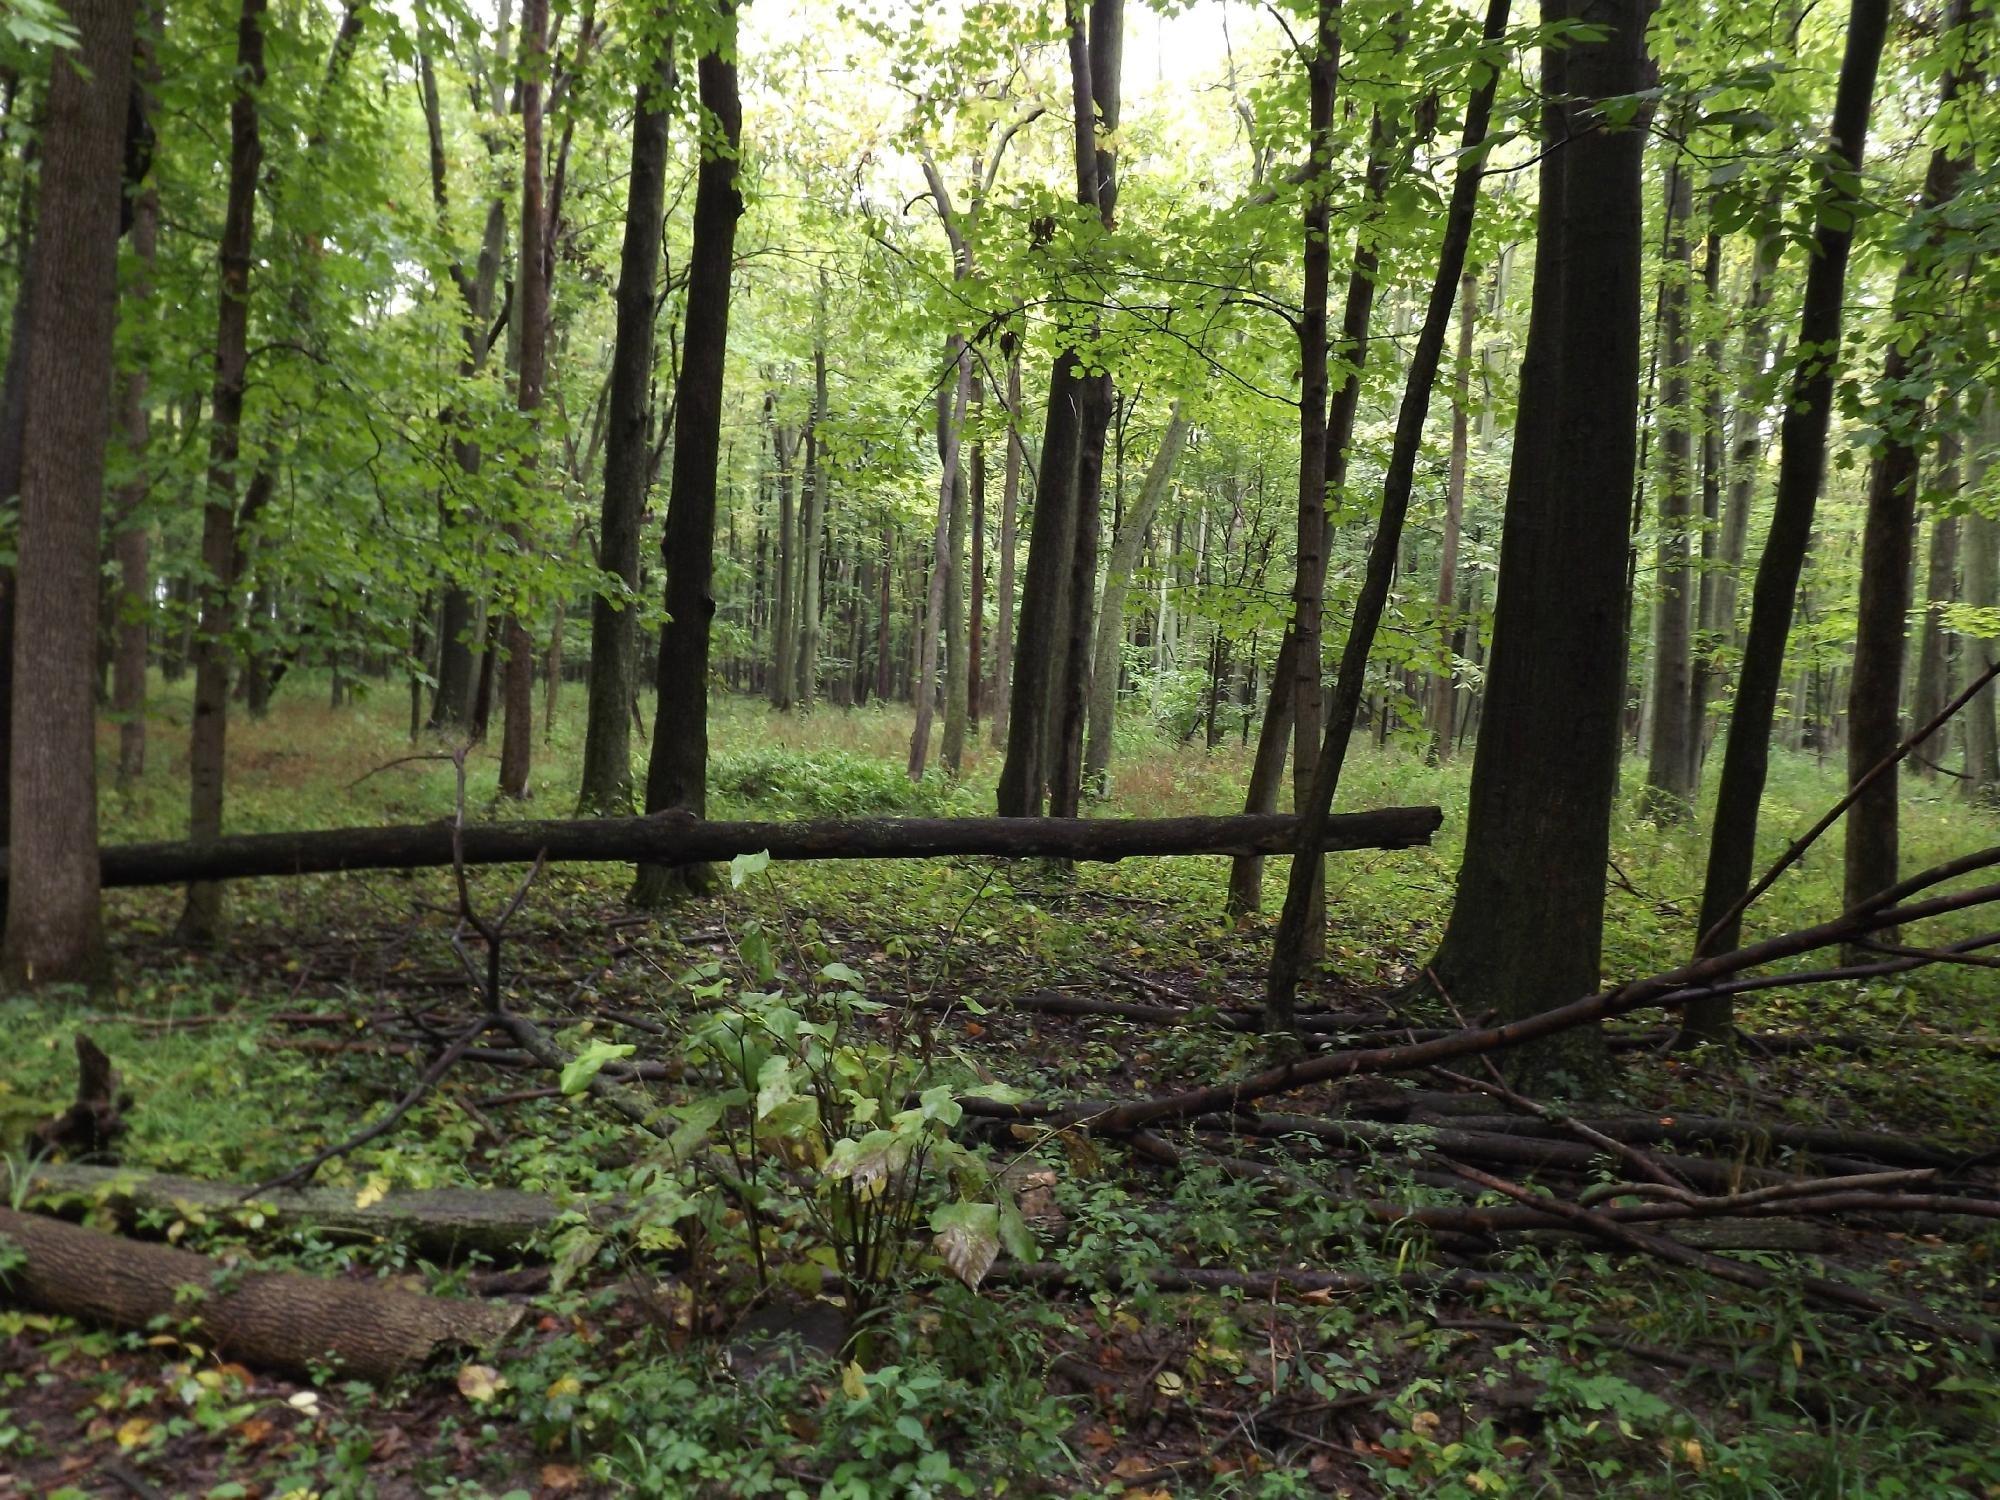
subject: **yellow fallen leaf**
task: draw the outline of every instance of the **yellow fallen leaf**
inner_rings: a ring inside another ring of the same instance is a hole
[[[855,1361],[850,1361],[843,1370],[841,1381],[843,1393],[848,1399],[858,1401],[866,1398],[867,1390],[862,1367]]]
[[[357,1193],[355,1204],[357,1209],[364,1210],[383,1199],[386,1195],[388,1187],[388,1179],[381,1174],[370,1174],[361,1190]]]
[[[560,1399],[578,1394],[582,1388],[580,1380],[573,1376],[564,1376],[551,1383],[546,1392],[547,1397],[551,1399]]]
[[[1162,1370],[1155,1378],[1156,1388],[1162,1396],[1171,1399],[1179,1398],[1185,1392],[1185,1381],[1181,1375],[1171,1370]]]
[[[127,1420],[116,1429],[115,1439],[120,1449],[129,1450],[144,1444],[152,1434],[157,1424],[152,1418],[136,1416]]]
[[[1701,1443],[1694,1439],[1685,1439],[1681,1445],[1683,1455],[1689,1465],[1699,1472],[1705,1468],[1705,1454]]]
[[[1413,1415],[1410,1426],[1413,1433],[1424,1438],[1429,1438],[1436,1434],[1441,1425],[1441,1419],[1435,1411],[1423,1410]]]
[[[483,1403],[491,1401],[507,1383],[493,1367],[479,1364],[467,1364],[461,1368],[456,1380],[457,1389],[469,1400],[475,1403]]]

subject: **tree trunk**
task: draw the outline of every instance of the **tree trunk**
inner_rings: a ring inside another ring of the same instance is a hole
[[[921,781],[926,766],[937,697],[937,667],[944,612],[948,601],[948,582],[956,559],[952,547],[952,517],[959,504],[959,452],[969,392],[970,360],[963,337],[955,332],[947,339],[945,367],[952,377],[939,385],[936,439],[940,460],[939,498],[931,567],[924,603],[918,659],[914,727],[906,766],[910,780]]]
[[[1266,987],[1266,1026],[1291,1030],[1297,987],[1323,928],[1323,863],[1315,854],[1318,826],[1329,815],[1366,685],[1369,653],[1392,587],[1424,428],[1476,215],[1497,71],[1488,67],[1467,98],[1462,149],[1425,318],[1411,358],[1383,489],[1380,517],[1340,661],[1323,741],[1317,749],[1307,796],[1299,805],[1301,843],[1290,872]],[[1633,317],[1630,342],[1634,378],[1637,360],[1638,131],[1630,153],[1609,149],[1626,145],[1626,136],[1597,134],[1586,151],[1570,138],[1570,168],[1584,194],[1603,214],[1590,237],[1593,267],[1602,261],[1602,278],[1564,287],[1577,312],[1597,321],[1593,376],[1613,384],[1624,374],[1618,337],[1625,292],[1622,199],[1630,189]],[[1567,478],[1586,494],[1613,493],[1592,484],[1618,478],[1619,445],[1623,441],[1624,485],[1629,485],[1634,422],[1578,371],[1576,383],[1599,397],[1597,410],[1580,394],[1565,419],[1591,435]],[[1619,84],[1643,70],[1646,0],[1625,0],[1631,12],[1611,11],[1612,38],[1564,60],[1585,100],[1626,92]],[[1482,34],[1487,47],[1497,46],[1506,29],[1510,0],[1489,0]],[[1615,790],[1615,701],[1609,706],[1614,750],[1600,832],[1608,844],[1609,794]],[[1568,231],[1560,212],[1568,184],[1555,191],[1557,217],[1541,221],[1540,233]],[[1559,820],[1543,812],[1539,830],[1548,838]],[[1587,529],[1580,525],[1565,541],[1588,540]],[[1602,858],[1593,869],[1601,898]],[[1509,766],[1510,774],[1526,777],[1527,766]],[[1530,731],[1550,734],[1550,727],[1536,723]],[[1615,682],[1603,690],[1615,700]]]
[[[537,483],[539,416],[546,371],[549,284],[544,159],[544,75],[546,64],[549,0],[524,0],[521,25],[519,98],[522,121],[521,222],[516,282],[516,315],[521,343],[516,405],[530,422],[529,451],[523,462],[522,483],[531,487]],[[505,615],[502,638],[505,651],[504,718],[498,782],[498,795],[519,801],[527,796],[533,749],[534,644],[518,587]],[[534,545],[525,527],[515,522],[506,529],[516,552],[525,557]]]
[[[1832,188],[1819,213],[1802,307],[1799,344],[1801,359],[1788,394],[1781,429],[1780,471],[1772,521],[1756,576],[1750,618],[1717,792],[1696,947],[1698,956],[1735,948],[1742,926],[1734,908],[1749,887],[1772,729],[1790,625],[1822,477],[1841,337],[1846,270],[1859,203],[1860,172],[1875,80],[1887,26],[1888,0],[1853,0],[1823,171]],[[1688,1040],[1726,1038],[1733,1030],[1733,1003],[1728,997],[1704,997],[1683,1008],[1683,1033]]]
[[[71,0],[78,52],[54,58],[40,135],[39,203],[27,377],[14,605],[10,855],[24,873],[5,911],[4,972],[10,983],[98,983],[106,974],[98,871],[93,679],[98,637],[102,483],[111,421],[123,143],[134,32],[134,0]]]
[[[37,1215],[0,1208],[0,1234],[24,1256],[9,1272],[11,1296],[45,1310],[128,1331],[192,1323],[201,1342],[225,1357],[307,1378],[328,1365],[353,1378],[384,1381],[423,1365],[445,1350],[494,1345],[520,1320],[522,1309],[502,1303],[435,1298],[379,1282],[326,1279],[289,1272],[248,1272],[192,1252],[119,1238]]]
[[[990,741],[996,749],[1007,744],[1012,675],[1011,656],[1014,637],[1015,569],[1018,545],[1017,528],[1023,449],[1019,426],[1022,407],[1021,353],[1018,335],[1010,330],[1000,336],[1006,362],[1006,429],[1003,468],[1002,512],[999,531],[996,588],[997,609],[995,630]]]
[[[1186,439],[1188,427],[1180,401],[1175,401],[1155,456],[1136,499],[1117,524],[1107,560],[1091,675],[1088,741],[1085,769],[1086,782],[1095,796],[1107,796],[1125,626],[1125,604],[1144,539],[1171,484],[1173,473]]]
[[[699,816],[705,811],[707,716],[714,535],[730,289],[737,222],[744,208],[736,177],[741,115],[735,59],[736,10],[733,0],[721,0],[718,44],[698,60],[699,101],[721,130],[720,141],[703,151],[697,175],[682,367],[677,396],[671,496],[662,542],[667,621],[662,628],[657,676],[656,715],[644,806],[649,814],[681,807]],[[655,907],[679,892],[697,892],[709,884],[705,868],[641,864],[632,895],[635,904]]]
[[[793,451],[786,429],[774,423],[775,394],[766,394],[765,417],[771,443],[772,479],[778,506],[776,558],[777,562],[776,602],[772,628],[772,672],[768,695],[772,708],[789,712],[794,700],[796,673],[795,666],[799,545],[792,487],[791,455]]]
[[[967,655],[967,736],[976,741],[984,701],[983,662],[985,593],[986,451],[983,440],[972,444],[970,467],[970,559],[968,567]],[[971,393],[972,425],[977,429],[984,400],[984,381],[975,375]]]
[[[970,685],[964,575],[968,521],[968,487],[961,436],[959,453],[953,471],[946,545],[949,561],[944,590],[944,719],[939,758],[953,781],[961,775],[967,738]],[[969,358],[965,358],[960,384],[969,391],[972,385]]]
[[[813,408],[804,437],[805,462],[802,483],[800,518],[801,565],[798,589],[797,701],[809,710],[817,697],[822,613],[821,590],[822,552],[828,498],[823,429],[827,420],[827,368],[824,335],[825,283],[822,269],[815,327]]]
[[[1328,308],[1331,255],[1331,195],[1333,111],[1340,57],[1339,0],[1318,0],[1316,46],[1304,56],[1308,80],[1308,144],[1310,163],[1302,225],[1304,291],[1296,330],[1299,352],[1299,492],[1290,631],[1294,639],[1293,676],[1288,705],[1293,727],[1294,805],[1303,807],[1322,728],[1322,623],[1325,606],[1325,579],[1331,534],[1327,503],[1329,488],[1329,421]],[[1342,372],[1342,396],[1350,427],[1358,398],[1368,312],[1372,309],[1375,256],[1357,234],[1346,312],[1360,320],[1343,323],[1342,355],[1354,363]],[[1317,960],[1323,948],[1322,921],[1311,922],[1307,958]],[[1314,917],[1323,917],[1323,883],[1315,888]],[[1379,127],[1379,112],[1371,128],[1371,146]]]
[[[1701,391],[1701,523],[1700,572],[1696,606],[1697,637],[1691,653],[1688,761],[1686,777],[1691,797],[1698,791],[1708,744],[1712,703],[1720,681],[1719,651],[1729,632],[1722,614],[1721,532],[1723,465],[1723,424],[1721,375],[1724,357],[1720,294],[1721,236],[1711,231],[1705,241],[1703,310],[1708,326]]]
[[[1742,316],[1743,334],[1738,364],[1737,387],[1730,418],[1728,470],[1730,482],[1722,527],[1715,611],[1723,644],[1735,646],[1740,638],[1737,606],[1751,511],[1762,475],[1762,429],[1769,412],[1770,401],[1759,398],[1770,351],[1770,307],[1783,249],[1783,238],[1772,232],[1759,238]]]
[[[1689,562],[1694,479],[1692,431],[1689,289],[1693,268],[1689,221],[1692,211],[1692,186],[1686,165],[1677,156],[1667,170],[1666,245],[1661,267],[1662,334],[1666,363],[1659,420],[1663,469],[1658,497],[1649,755],[1646,783],[1640,798],[1640,814],[1662,823],[1680,823],[1692,816],[1694,789],[1691,779],[1692,632],[1695,578]]]
[[[530,863],[539,856],[549,863],[637,862],[650,867],[699,864],[767,850],[774,860],[926,859],[950,856],[1040,857],[1108,861],[1144,856],[1285,852],[1297,847],[1301,825],[1292,815],[1115,819],[906,818],[823,819],[789,823],[708,821],[679,808],[664,816],[467,824],[454,854],[453,829],[444,823],[233,836],[209,845],[166,843],[109,846],[100,851],[101,884],[106,888],[157,886],[195,879],[281,878],[349,870],[446,868],[458,858],[469,866]],[[1443,816],[1435,805],[1341,813],[1326,819],[1317,835],[1323,850],[1408,848],[1428,844]],[[6,879],[6,852],[0,850],[0,883]]]
[[[1439,762],[1451,759],[1456,727],[1455,609],[1458,559],[1469,454],[1470,382],[1478,308],[1476,275],[1469,272],[1462,279],[1458,298],[1459,336],[1455,366],[1451,445],[1448,463],[1445,513],[1440,548],[1437,611],[1442,640],[1440,669],[1432,683],[1431,722],[1432,753]]]
[[[2000,732],[1996,731],[1996,699],[2000,699],[2000,690],[1990,683],[1967,707],[1965,790],[1976,800],[1990,804],[2000,800]],[[2000,521],[1973,512],[1964,517],[1965,600],[1975,608],[2000,609]],[[1989,391],[1983,398],[1967,466],[1967,488],[1977,490],[2000,449],[2000,405]],[[2000,636],[1966,642],[1971,667],[1976,670],[2000,657]]]
[[[1926,580],[1926,602],[1910,720],[1912,730],[1930,722],[1942,708],[1951,694],[1949,644],[1942,614],[1956,601],[1958,556],[1961,524],[1957,515],[1939,514],[1933,522]],[[1943,739],[1923,746],[1910,757],[1918,775],[1925,780],[1935,781]],[[1943,487],[1948,495],[1958,489],[1957,458],[1954,452],[1944,470]],[[1947,436],[1940,439],[1940,452],[1956,447],[1955,439]]]
[[[135,473],[119,495],[120,526],[113,546],[119,574],[111,705],[119,720],[118,783],[125,787],[143,775],[147,734],[146,711],[150,624],[155,614],[149,520],[142,514],[150,488],[146,468],[150,430],[147,403],[147,370],[142,362],[124,381],[124,438]],[[138,185],[133,199],[131,236],[138,269],[129,294],[143,308],[153,304],[153,272],[156,254],[159,205],[157,186],[150,180]],[[135,59],[144,74],[146,107],[150,114],[158,72],[151,35],[141,34]]]
[[[627,208],[615,305],[616,327],[609,391],[598,565],[623,591],[615,599],[601,589],[593,595],[587,718],[579,811],[606,815],[629,814],[633,800],[628,707],[637,683],[637,593],[649,450],[649,396],[653,374],[655,291],[661,256],[671,97],[677,80],[670,42],[664,39],[654,75],[641,84],[636,99]]]
[[[1080,357],[1072,347],[1058,353],[1051,376],[1014,659],[1005,755],[997,787],[997,809],[1002,816],[1037,816],[1043,812],[1054,774],[1051,752],[1060,740],[1067,637],[1072,623],[1069,592],[1080,528],[1081,500],[1079,474],[1091,380],[1075,376]],[[1097,211],[1099,160],[1090,44],[1083,0],[1069,0],[1067,7],[1068,48],[1074,107],[1074,150],[1077,204]]]
[[[1367,354],[1379,264],[1370,237],[1357,230],[1350,274],[1345,292],[1340,340],[1341,378],[1329,401],[1325,426],[1324,482],[1320,504],[1322,523],[1314,549],[1317,580],[1313,587],[1323,606],[1326,559],[1332,536],[1323,496],[1344,486]],[[1292,743],[1294,805],[1309,792],[1310,763],[1319,745],[1323,698],[1321,649],[1316,635],[1308,663],[1296,641],[1289,662],[1290,679],[1282,696],[1274,690],[1267,703],[1266,717],[1278,716]],[[1389,174],[1386,131],[1378,111],[1370,125],[1370,152],[1365,173],[1367,212],[1372,216],[1380,207]],[[1231,909],[1246,912],[1261,908],[1261,864],[1246,862],[1231,874]],[[1262,791],[1254,771],[1245,806],[1246,813],[1272,810],[1283,776],[1286,746],[1282,737],[1274,746],[1276,783]],[[1318,960],[1323,897],[1311,924],[1309,957]],[[1309,736],[1297,721],[1296,708],[1302,694],[1309,699],[1312,727]],[[1297,582],[1288,637],[1297,629]],[[1261,767],[1266,736],[1260,729],[1259,763]]]
[[[234,627],[237,556],[236,485],[248,357],[248,325],[256,194],[263,156],[257,101],[265,81],[264,32],[265,0],[242,0],[237,28],[235,84],[231,107],[231,145],[226,208],[219,253],[220,282],[206,495],[203,515],[201,607],[194,646],[195,686],[190,743],[190,839],[198,843],[220,838],[223,813],[231,634]],[[222,915],[222,891],[211,882],[190,885],[177,931],[180,940],[201,947],[216,940]],[[245,511],[261,507],[261,496],[245,496]]]
[[[1916,499],[1923,443],[1925,407],[1939,376],[1933,360],[1903,340],[1921,334],[1923,313],[1917,306],[1945,231],[1935,212],[1952,201],[1971,161],[1968,144],[1937,145],[1929,162],[1919,211],[1930,221],[1925,242],[1910,251],[1899,274],[1891,312],[1893,324],[1879,388],[1887,406],[1878,419],[1883,438],[1870,471],[1848,716],[1847,771],[1852,786],[1895,750],[1901,738],[1902,685],[1912,577]],[[1899,789],[1894,776],[1883,776],[1861,793],[1848,812],[1844,891],[1850,907],[1896,882],[1899,865]],[[1938,116],[1947,115],[1970,64],[1954,58],[1941,81]],[[1972,0],[1951,0],[1944,19],[1947,32],[1972,25]],[[1896,934],[1888,930],[1877,939],[1894,943]]]
[[[1468,1015],[1488,1011],[1510,1018],[1544,1009],[1554,995],[1588,993],[1599,983],[1604,877],[1620,740],[1629,502],[1635,467],[1640,309],[1643,129],[1608,129],[1592,102],[1641,90],[1647,70],[1643,36],[1648,7],[1636,0],[1584,8],[1570,0],[1543,14],[1546,21],[1588,20],[1603,29],[1601,40],[1543,52],[1544,139],[1563,146],[1542,156],[1533,309],[1525,352],[1484,709],[1475,754],[1465,853],[1452,915],[1432,969],[1439,986]],[[1602,1036],[1585,1027],[1528,1059],[1530,1071],[1561,1066],[1586,1082],[1602,1060]]]

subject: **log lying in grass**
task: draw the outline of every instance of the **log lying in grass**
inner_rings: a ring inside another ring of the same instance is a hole
[[[238,1272],[217,1260],[171,1247],[127,1240],[33,1214],[0,1209],[0,1239],[19,1253],[0,1258],[0,1299],[123,1329],[147,1329],[159,1318],[172,1326],[191,1325],[196,1340],[248,1365],[302,1375],[328,1365],[349,1376],[379,1381],[414,1368],[451,1349],[487,1347],[509,1333],[522,1310],[506,1304],[437,1298],[376,1282],[330,1280],[291,1272]]]
[[[1292,852],[1298,821],[1290,814],[1150,819],[997,818],[884,818],[776,823],[707,821],[672,812],[653,816],[468,825],[463,831],[463,858],[466,865],[585,862],[696,864],[766,851],[776,860],[998,856],[1100,861],[1159,855],[1274,855]],[[122,844],[101,850],[102,883],[107,887],[165,885],[196,881],[291,876],[348,870],[446,867],[453,864],[452,828],[442,821],[431,824],[233,836],[203,847],[180,843]],[[1443,816],[1434,805],[1338,814],[1327,821],[1326,851],[1427,845]],[[0,883],[6,879],[8,851],[0,850]]]
[[[311,1226],[335,1236],[397,1240],[433,1256],[448,1257],[476,1251],[513,1257],[556,1222],[563,1207],[552,1197],[507,1189],[396,1190],[359,1207],[355,1191],[343,1188],[280,1189],[258,1194],[246,1203],[242,1186],[128,1168],[50,1163],[31,1168],[26,1186],[29,1200],[56,1211],[75,1206],[109,1208],[124,1221],[145,1213],[228,1221],[255,1212],[271,1227]],[[7,1174],[0,1170],[0,1189],[9,1186]]]

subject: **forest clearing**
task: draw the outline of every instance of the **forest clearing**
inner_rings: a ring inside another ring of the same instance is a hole
[[[1757,7],[1732,0],[983,0],[815,5],[806,0],[0,0],[0,1498],[588,1497],[2000,1496],[2000,161],[1995,0]]]

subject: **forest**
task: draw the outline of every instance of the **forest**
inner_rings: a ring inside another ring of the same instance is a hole
[[[1976,0],[280,0],[0,0],[0,1496],[198,1500],[635,1497],[2000,1496],[2000,5]]]

